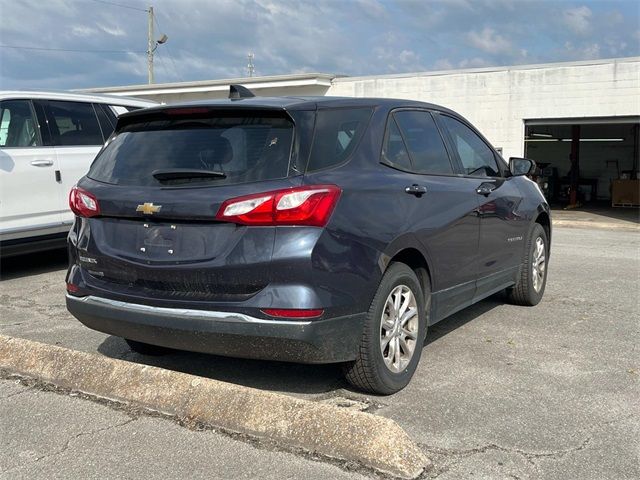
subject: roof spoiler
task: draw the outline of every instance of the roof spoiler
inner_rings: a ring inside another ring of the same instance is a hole
[[[255,95],[252,91],[245,87],[241,85],[235,84],[230,84],[229,99],[234,99],[238,100],[244,98],[248,98],[255,97]]]

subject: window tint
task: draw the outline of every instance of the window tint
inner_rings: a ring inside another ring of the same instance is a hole
[[[0,146],[5,147],[31,147],[40,145],[40,141],[37,129],[37,124],[34,119],[29,100],[12,100],[0,102]]]
[[[282,178],[288,176],[293,132],[293,125],[287,118],[249,115],[241,117],[186,118],[150,121],[128,126],[115,137],[98,156],[91,167],[88,176],[95,180],[112,184],[144,186],[161,185],[160,181],[153,177],[153,171],[160,169],[192,169],[222,172],[225,177],[203,178],[185,178],[162,181],[162,184],[176,184],[209,182],[218,185],[224,185]]]
[[[346,160],[355,149],[367,126],[372,112],[370,108],[319,110],[316,116],[315,136],[307,170],[311,171],[325,168],[339,164]]]
[[[382,158],[383,163],[387,163],[408,171],[412,170],[410,159],[399,129],[395,121],[393,116],[390,116],[388,122],[383,145]]]
[[[393,114],[402,133],[409,151],[413,166],[413,171],[418,173],[447,174],[454,173],[442,139],[431,114],[427,112],[415,111],[401,111]]]
[[[57,145],[69,146],[76,145],[101,145],[104,141],[93,107],[90,103],[86,103],[59,101],[48,101],[50,110],[53,115],[54,122],[50,126],[54,140]]]
[[[465,125],[451,117],[442,115],[441,117],[450,134],[463,166],[465,174],[477,176],[498,176],[500,175],[493,151],[486,144],[481,138]]]
[[[105,111],[106,105],[94,104],[95,111],[97,115],[99,121],[103,136],[106,140],[110,137],[113,132],[115,128],[115,124],[111,120]]]

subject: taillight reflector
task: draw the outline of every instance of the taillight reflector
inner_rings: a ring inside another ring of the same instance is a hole
[[[261,311],[269,316],[285,318],[294,318],[298,319],[307,318],[313,318],[318,317],[322,315],[324,311],[323,309],[262,309]]]
[[[301,187],[260,193],[229,199],[221,205],[216,216],[218,220],[248,225],[294,225],[325,226],[329,219],[339,198],[341,191],[336,185],[312,185]]]
[[[96,197],[91,193],[74,185],[69,195],[69,205],[72,211],[77,215],[83,217],[92,217],[100,214],[100,208]]]

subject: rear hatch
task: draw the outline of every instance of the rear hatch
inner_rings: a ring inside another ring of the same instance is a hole
[[[284,110],[227,110],[203,108],[169,108],[147,114],[137,113],[121,120],[116,134],[97,157],[88,174],[77,186],[95,197],[99,206],[99,215],[85,219],[78,238],[79,259],[87,284],[98,289],[159,298],[175,297],[196,300],[242,300],[256,293],[269,283],[269,265],[274,243],[275,227],[250,227],[216,220],[216,215],[224,201],[240,196],[298,186],[303,180],[296,162],[299,157],[294,120]]]

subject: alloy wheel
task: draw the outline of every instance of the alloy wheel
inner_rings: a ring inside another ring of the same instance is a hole
[[[385,365],[391,372],[400,373],[408,366],[415,352],[418,337],[419,317],[416,299],[410,288],[404,285],[399,285],[392,290],[386,300],[382,315],[380,327],[380,346]]]
[[[543,285],[546,268],[545,246],[544,241],[541,237],[536,237],[535,246],[532,263],[532,272],[533,286],[535,291],[539,293]]]

